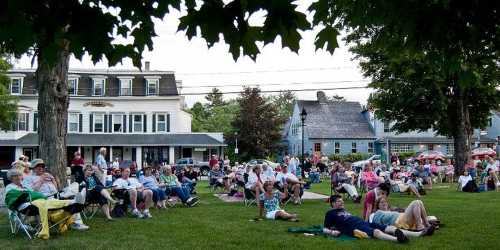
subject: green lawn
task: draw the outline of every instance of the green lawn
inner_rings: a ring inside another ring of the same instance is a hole
[[[234,204],[224,203],[212,196],[205,187],[205,183],[199,188],[201,199],[200,205],[194,208],[175,207],[163,212],[153,211],[154,219],[146,220],[131,218],[118,219],[114,222],[105,222],[101,215],[87,223],[92,228],[84,233],[71,231],[63,235],[53,235],[49,241],[35,240],[30,242],[20,235],[14,237],[10,234],[5,214],[0,216],[0,243],[2,249],[19,248],[52,248],[79,249],[84,248],[107,249],[157,249],[161,248],[178,249],[321,249],[333,248],[348,249],[385,249],[398,247],[397,244],[375,240],[365,240],[343,241],[328,239],[320,236],[308,237],[286,233],[288,227],[317,225],[322,223],[324,214],[329,208],[327,203],[320,201],[306,201],[300,206],[290,205],[285,209],[299,214],[302,222],[296,223],[277,221],[250,222],[257,214],[257,207],[245,208],[242,203]],[[430,214],[438,216],[445,225],[431,237],[414,239],[404,248],[425,249],[498,249],[500,242],[500,193],[491,192],[476,194],[459,193],[455,191],[455,185],[448,187],[444,185],[435,187],[423,200]],[[393,206],[406,206],[413,197],[394,194],[389,197]],[[360,214],[362,205],[347,201],[346,205],[348,210],[355,214]],[[314,185],[313,191],[329,194],[328,182]]]

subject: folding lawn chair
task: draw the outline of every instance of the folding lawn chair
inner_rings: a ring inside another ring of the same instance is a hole
[[[19,232],[22,231],[30,240],[40,233],[42,226],[38,218],[33,217],[38,217],[39,213],[38,208],[31,203],[31,198],[28,193],[24,193],[24,194],[17,198],[17,200],[8,208],[9,222],[12,234],[15,235]],[[56,221],[51,223],[48,230],[55,228],[68,219],[74,214],[83,210],[83,206],[78,204],[72,204],[63,208],[53,209],[49,209],[49,212],[53,212],[59,210],[63,210],[71,213],[65,216],[60,218]],[[49,214],[49,223],[51,218]]]

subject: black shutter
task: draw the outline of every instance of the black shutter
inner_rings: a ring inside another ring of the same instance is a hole
[[[123,116],[123,132],[126,133],[127,131],[127,121],[125,113]]]
[[[132,131],[133,127],[133,115],[129,115],[129,132],[133,132],[133,129]]]
[[[92,134],[93,130],[93,114],[90,114],[89,117],[89,130]]]
[[[109,123],[108,128],[108,132],[110,133],[115,131],[113,131],[114,127],[113,129],[112,116],[113,116],[112,114],[108,116],[108,121],[109,119],[108,125]]]
[[[105,114],[104,117],[104,128],[103,132],[106,132],[104,133],[108,132],[108,115]]]
[[[34,123],[33,127],[33,131],[37,131],[38,129],[38,113],[36,113],[38,112],[34,113],[34,117],[33,122]]]
[[[29,131],[29,113],[27,113],[25,114],[26,118],[26,131]]]
[[[79,131],[80,133],[83,132],[83,115],[81,114],[79,114]]]
[[[143,115],[143,132],[145,132],[146,134],[147,130],[147,115]]]
[[[170,132],[170,114],[167,114],[167,118],[166,116],[167,120],[167,125],[166,123],[167,129],[166,127],[167,132]]]
[[[153,114],[152,119],[152,132],[156,132],[156,114]]]

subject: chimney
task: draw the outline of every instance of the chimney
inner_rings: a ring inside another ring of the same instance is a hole
[[[327,103],[328,101],[326,97],[326,94],[322,91],[317,91],[317,101],[320,103]]]
[[[145,61],[145,71],[150,71],[150,61]]]

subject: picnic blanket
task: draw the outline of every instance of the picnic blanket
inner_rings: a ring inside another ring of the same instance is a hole
[[[323,236],[329,239],[333,239],[343,241],[347,241],[354,240],[357,238],[346,235],[343,235],[343,234],[337,237],[336,237],[323,233],[323,226],[319,225],[314,225],[310,227],[294,227],[288,228],[288,232],[290,233],[307,234],[311,234],[316,235]]]
[[[243,197],[241,196],[230,196],[227,194],[214,194],[214,196],[225,202],[235,203],[236,202],[241,202],[243,201]]]

